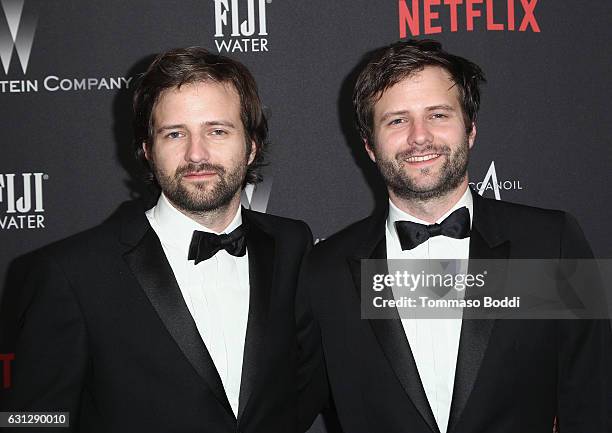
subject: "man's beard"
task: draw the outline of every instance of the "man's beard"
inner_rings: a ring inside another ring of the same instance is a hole
[[[152,162],[151,167],[157,181],[166,197],[178,208],[189,213],[195,214],[216,211],[226,208],[241,189],[244,182],[247,169],[246,164],[237,165],[228,172],[223,166],[206,163],[195,164],[191,163],[177,168],[173,176],[168,175]],[[197,182],[190,182],[188,186],[182,181],[184,175],[189,172],[213,171],[217,173],[217,179],[213,178],[207,181]]]
[[[427,201],[445,196],[457,188],[464,179],[467,172],[469,147],[467,136],[463,142],[453,153],[448,145],[437,146],[429,145],[421,149],[413,149],[401,152],[392,159],[385,159],[374,150],[376,155],[376,164],[386,184],[391,191],[400,198],[407,200]],[[411,156],[425,153],[437,153],[446,158],[440,169],[437,179],[433,178],[434,174],[429,167],[420,169],[419,179],[412,178],[402,168],[403,164],[409,164],[405,160]]]

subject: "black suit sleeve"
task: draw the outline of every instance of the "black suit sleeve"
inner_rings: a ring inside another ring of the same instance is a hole
[[[1,396],[0,411],[61,411],[70,413],[70,429],[56,429],[63,432],[77,431],[79,404],[87,363],[87,347],[86,328],[77,300],[63,271],[53,259],[38,254],[21,288],[23,296],[17,297],[20,301],[4,308],[16,308],[17,325],[16,329],[15,358],[12,371],[12,387]],[[51,429],[37,428],[37,431],[57,431]]]
[[[600,433],[612,431],[609,418],[612,412],[611,401],[610,373],[612,368],[612,340],[610,324],[607,320],[576,319],[559,321],[558,346],[558,408],[559,428],[562,433]],[[562,259],[586,259],[594,257],[591,249],[580,227],[574,218],[566,214],[562,232],[560,247]],[[587,290],[592,290],[591,285],[587,285]],[[597,273],[595,267],[593,273]]]
[[[298,339],[298,346],[299,366],[298,370],[299,426],[299,431],[306,431],[312,424],[315,418],[321,411],[327,399],[328,387],[319,327],[314,319],[308,287],[307,288],[309,278],[305,269],[306,258],[312,247],[312,234],[308,228],[308,235],[309,241],[303,257],[296,295],[296,323]]]

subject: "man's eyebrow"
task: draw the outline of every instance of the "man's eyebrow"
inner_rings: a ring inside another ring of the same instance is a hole
[[[175,124],[173,125],[165,125],[160,127],[156,129],[156,133],[160,133],[167,130],[178,129],[184,128],[186,126],[183,124]]]
[[[427,112],[428,111],[442,110],[449,111],[455,111],[455,108],[453,106],[446,104],[439,104],[435,105],[426,107]],[[399,115],[400,116],[408,114],[410,110],[399,110],[395,111],[392,111],[384,113],[380,120],[384,121],[391,117]]]
[[[429,111],[442,110],[451,111],[455,111],[455,109],[453,106],[446,104],[440,104],[438,105],[430,106],[426,108],[428,112]]]
[[[230,128],[236,128],[233,122],[229,121],[219,120],[215,120],[211,121],[207,121],[202,123],[203,126],[226,126]],[[186,124],[173,124],[171,125],[167,125],[161,126],[156,129],[156,133],[160,133],[164,131],[176,129],[182,129],[186,128]]]
[[[203,123],[204,126],[226,126],[232,128],[236,128],[236,127],[233,122],[226,120],[215,120],[211,121],[208,121]]]
[[[381,121],[384,121],[390,117],[392,117],[398,115],[404,115],[410,112],[407,110],[400,110],[398,111],[394,111],[383,113],[385,114],[381,117]]]

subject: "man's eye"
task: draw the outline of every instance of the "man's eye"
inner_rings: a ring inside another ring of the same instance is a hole
[[[224,135],[228,133],[225,130],[221,129],[214,129],[214,130],[210,132],[214,135]]]
[[[436,119],[441,119],[449,117],[444,113],[435,113],[431,116]]]
[[[404,122],[404,119],[400,118],[396,119],[394,119],[389,122],[389,125],[393,125],[400,124]]]
[[[174,131],[167,134],[167,137],[173,139],[181,138],[182,136],[181,132],[175,131]]]

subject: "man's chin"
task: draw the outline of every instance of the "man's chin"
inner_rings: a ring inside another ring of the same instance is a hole
[[[439,180],[435,182],[406,182],[395,190],[396,194],[405,198],[408,198],[425,200],[442,197],[455,192],[461,184],[461,179],[454,181],[446,181]]]
[[[175,203],[177,207],[186,211],[195,213],[202,212],[208,212],[218,210],[223,208],[227,206],[231,200],[220,200],[216,197],[205,197],[199,196],[197,197],[191,196],[187,197],[183,197]]]
[[[218,186],[218,182],[208,181],[188,181],[184,182],[181,182],[180,188],[182,196],[186,197],[193,202],[202,202],[204,203],[214,201],[215,196],[219,195]]]
[[[392,189],[399,196],[408,199],[428,199],[440,196],[442,192],[442,185],[439,183],[407,182],[402,185],[399,185]]]
[[[441,187],[443,183],[440,179],[435,176],[429,175],[425,176],[419,175],[421,176],[412,176],[405,180],[404,184],[406,188],[416,193],[420,193],[427,194],[436,191]]]
[[[207,183],[203,185],[191,185],[191,187],[183,187],[178,194],[172,194],[172,196],[180,207],[188,211],[197,212],[210,211],[223,208],[229,204],[235,196],[237,192],[230,194],[226,191],[215,188],[215,184]]]

